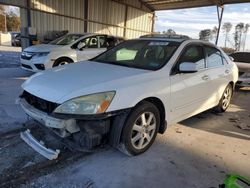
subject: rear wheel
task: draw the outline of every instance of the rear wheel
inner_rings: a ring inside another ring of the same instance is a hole
[[[131,113],[128,118],[124,126],[124,129],[122,133],[121,150],[124,153],[128,155],[137,155],[142,153],[146,151],[153,143],[159,129],[160,121],[160,117],[159,110],[152,103],[148,102],[143,102],[137,106]]]
[[[74,63],[72,62],[74,61],[69,58],[60,58],[58,59],[57,59],[53,65],[53,67],[55,67],[65,65],[70,63]]]
[[[231,84],[229,84],[224,91],[219,103],[219,105],[214,109],[218,112],[225,112],[229,106],[230,104],[233,93],[233,88]]]

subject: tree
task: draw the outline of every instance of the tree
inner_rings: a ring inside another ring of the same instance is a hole
[[[244,23],[238,23],[235,27],[234,39],[235,43],[235,49],[236,51],[240,51],[241,47],[242,39],[242,35],[244,28]]]
[[[232,24],[229,22],[225,22],[227,23],[224,23],[222,28],[225,34],[225,41],[224,46],[226,49],[228,39],[228,35],[232,28]]]
[[[214,37],[215,39],[218,33],[218,29],[215,25],[214,27],[211,31],[210,38],[211,41],[212,39],[213,41]]]
[[[250,25],[249,24],[245,24],[245,26],[243,30],[244,35],[243,39],[242,43],[243,41],[243,51],[245,51],[245,47],[246,43],[247,35]]]
[[[7,27],[8,31],[19,31],[20,29],[20,17],[18,17],[12,10],[11,12],[7,14],[7,19],[6,17],[7,21]]]
[[[2,5],[0,5],[0,31],[4,31],[5,33],[6,29],[6,16],[5,7]]]
[[[211,37],[211,33],[212,33],[211,29],[203,29],[205,30],[201,30],[199,34],[199,38],[200,40],[209,41],[209,40]]]
[[[176,33],[173,29],[169,29],[166,31],[161,32],[164,33],[162,34],[173,36],[171,35],[176,35]]]

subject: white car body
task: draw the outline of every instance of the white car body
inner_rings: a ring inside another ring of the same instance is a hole
[[[240,76],[239,74],[239,78],[237,84],[237,85],[243,87],[250,87],[250,63],[235,62],[239,70]]]
[[[112,37],[107,35],[99,34],[90,34],[86,33],[84,34],[67,34],[70,35],[83,35],[80,38],[66,45],[58,45],[46,44],[34,45],[27,48],[22,52],[21,59],[21,67],[26,70],[34,72],[38,72],[42,70],[46,70],[51,68],[55,66],[55,62],[61,58],[68,58],[71,62],[75,62],[87,60],[92,58],[107,50],[107,47],[89,48],[84,48],[80,51],[77,47],[77,44],[81,41],[91,37],[99,36]],[[39,56],[37,55],[42,53],[47,53],[47,55]],[[42,64],[43,68],[39,68]]]
[[[221,54],[225,57],[225,64],[218,67],[200,69],[198,72],[187,74],[179,74],[171,75],[172,68],[185,47],[191,44],[197,43],[206,45],[209,43],[195,40],[184,40],[177,49],[164,67],[156,71],[139,69],[102,63],[91,61],[86,61],[75,64],[55,68],[35,74],[22,85],[22,88],[29,93],[44,100],[59,104],[62,104],[67,101],[74,98],[91,94],[111,91],[115,91],[116,93],[111,103],[105,113],[110,113],[124,109],[133,108],[141,101],[148,98],[155,98],[163,103],[165,111],[165,121],[169,124],[175,123],[214,107],[219,104],[222,95],[227,85],[231,83],[234,85],[238,79],[238,70],[236,66],[224,52],[220,50]],[[23,107],[26,112],[32,116],[27,107]],[[160,39],[152,38],[153,41],[164,40]],[[43,124],[48,125],[44,119]],[[146,39],[137,39],[141,41]]]
[[[250,52],[236,52],[230,55],[234,60],[238,68],[239,72],[239,78],[237,84],[237,86],[242,87],[250,87]]]

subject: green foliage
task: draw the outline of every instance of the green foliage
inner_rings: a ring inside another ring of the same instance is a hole
[[[201,30],[199,34],[199,38],[200,40],[209,41],[209,39],[210,39],[212,34],[212,30],[210,29],[203,29],[205,30]]]
[[[169,29],[166,31],[161,32],[166,35],[171,35],[169,36],[173,35],[176,35],[176,33],[173,29]]]

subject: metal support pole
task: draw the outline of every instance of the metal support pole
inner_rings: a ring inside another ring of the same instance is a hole
[[[217,10],[218,22],[219,26],[218,24],[218,32],[217,33],[216,40],[215,44],[217,45],[218,43],[219,37],[221,26],[223,16],[224,10],[224,6],[222,5],[223,6],[218,7],[220,6],[217,6]],[[218,9],[221,8],[221,11]]]
[[[27,0],[27,9],[28,7],[27,12],[27,26],[30,27],[31,27],[31,11],[30,10],[31,4],[30,0]]]
[[[84,32],[87,33],[88,31],[88,0],[84,0]]]
[[[155,33],[154,32],[155,18],[155,12],[153,12],[152,23],[151,30],[151,34]]]
[[[124,24],[123,33],[123,37],[126,38],[127,22],[128,14],[128,5],[124,5],[126,6],[125,9],[125,15]]]

